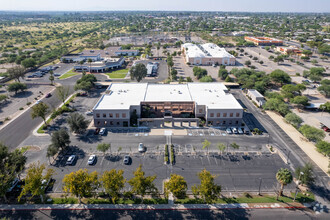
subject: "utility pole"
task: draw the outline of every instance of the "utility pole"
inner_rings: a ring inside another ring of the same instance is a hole
[[[259,183],[259,190],[258,194],[260,197],[261,193],[261,188],[262,178],[259,178],[260,182]]]
[[[287,157],[287,165],[289,162],[289,158],[291,151],[289,151]]]

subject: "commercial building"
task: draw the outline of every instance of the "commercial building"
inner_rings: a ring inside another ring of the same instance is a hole
[[[265,100],[264,96],[260,94],[257,90],[253,89],[249,89],[247,93],[247,96],[251,98],[251,100],[255,102],[259,107],[263,106],[266,101]]]
[[[188,43],[184,43],[186,44],[181,45],[181,49],[186,63],[189,63],[193,65],[235,65],[236,58],[225,50],[224,48],[221,48],[215,44],[211,43],[201,44],[203,45]]]
[[[84,71],[89,72],[99,73],[103,72],[107,72],[112,69],[120,68],[124,63],[125,62],[125,58],[123,57],[119,58],[114,58],[98,61],[90,63],[78,64],[74,66],[74,71],[80,72]]]
[[[276,51],[277,51],[285,55],[295,55],[302,56],[302,51],[295,47],[276,47]]]
[[[109,47],[103,50],[85,50],[80,53],[76,54],[71,54],[61,57],[61,61],[65,63],[79,62],[83,61],[84,62],[88,61],[90,59],[94,62],[104,60],[115,57],[126,56],[136,56],[140,53],[139,52],[138,50],[124,50],[120,47]]]
[[[137,123],[140,126],[148,125],[163,126],[167,123],[172,123],[173,127],[177,123],[189,123],[189,127],[192,123],[197,127],[200,121],[205,121],[206,125],[210,126],[229,127],[240,127],[242,123],[243,109],[238,102],[222,83],[198,83],[176,84],[159,84],[137,83],[113,83],[108,88],[106,93],[102,96],[93,109],[94,125],[97,127],[129,127],[131,119],[137,119],[133,124]]]
[[[157,72],[158,72],[159,64],[160,63],[154,62],[156,63],[149,62],[146,67],[147,69],[147,76],[156,76]]]
[[[284,41],[273,38],[265,37],[257,37],[245,36],[244,39],[249,42],[253,42],[255,45],[262,46],[270,46],[274,45],[275,46],[279,46],[283,45],[283,42]]]

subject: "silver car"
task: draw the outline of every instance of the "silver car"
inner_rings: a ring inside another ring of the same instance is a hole
[[[96,161],[96,155],[91,155],[88,160],[88,165],[93,165]]]
[[[145,151],[145,147],[144,147],[143,143],[139,143],[138,147],[138,151],[141,153]]]

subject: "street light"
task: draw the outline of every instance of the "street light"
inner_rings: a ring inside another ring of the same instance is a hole
[[[297,197],[299,186],[298,188],[300,181],[299,183],[301,175],[305,175],[303,174],[305,173],[301,172],[300,171],[298,179],[298,183],[296,187],[296,190],[295,195],[293,201],[297,200],[296,199],[296,195]]]
[[[262,178],[259,178],[260,182],[259,183],[259,190],[258,195],[260,196],[261,195],[260,190],[261,192],[261,188]]]

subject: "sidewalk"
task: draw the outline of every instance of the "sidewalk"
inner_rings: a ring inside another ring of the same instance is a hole
[[[165,135],[165,131],[171,131],[172,135],[176,135],[183,136],[187,135],[187,130],[185,129],[179,129],[167,128],[169,129],[163,128],[158,128],[154,129],[151,129],[149,135],[153,136],[154,134],[154,136],[161,135]]]
[[[313,143],[309,142],[310,141],[305,141],[306,139],[302,134],[291,125],[286,123],[283,119],[284,118],[275,113],[270,111],[266,111],[267,114],[280,126],[283,131],[285,131],[290,138],[307,154],[309,158],[315,162],[323,171],[329,175],[327,172],[328,170],[328,162],[329,164],[328,158],[327,158],[321,154],[316,151],[316,148]]]
[[[13,210],[17,211],[20,210],[55,210],[53,209],[62,210],[83,210],[87,209],[100,210],[206,210],[229,209],[303,209],[311,207],[311,204],[291,203],[235,203],[233,204],[177,204],[171,205],[167,204],[147,205],[148,204],[134,205],[129,205],[97,204],[47,204],[25,205],[0,205],[0,211],[4,211]]]

